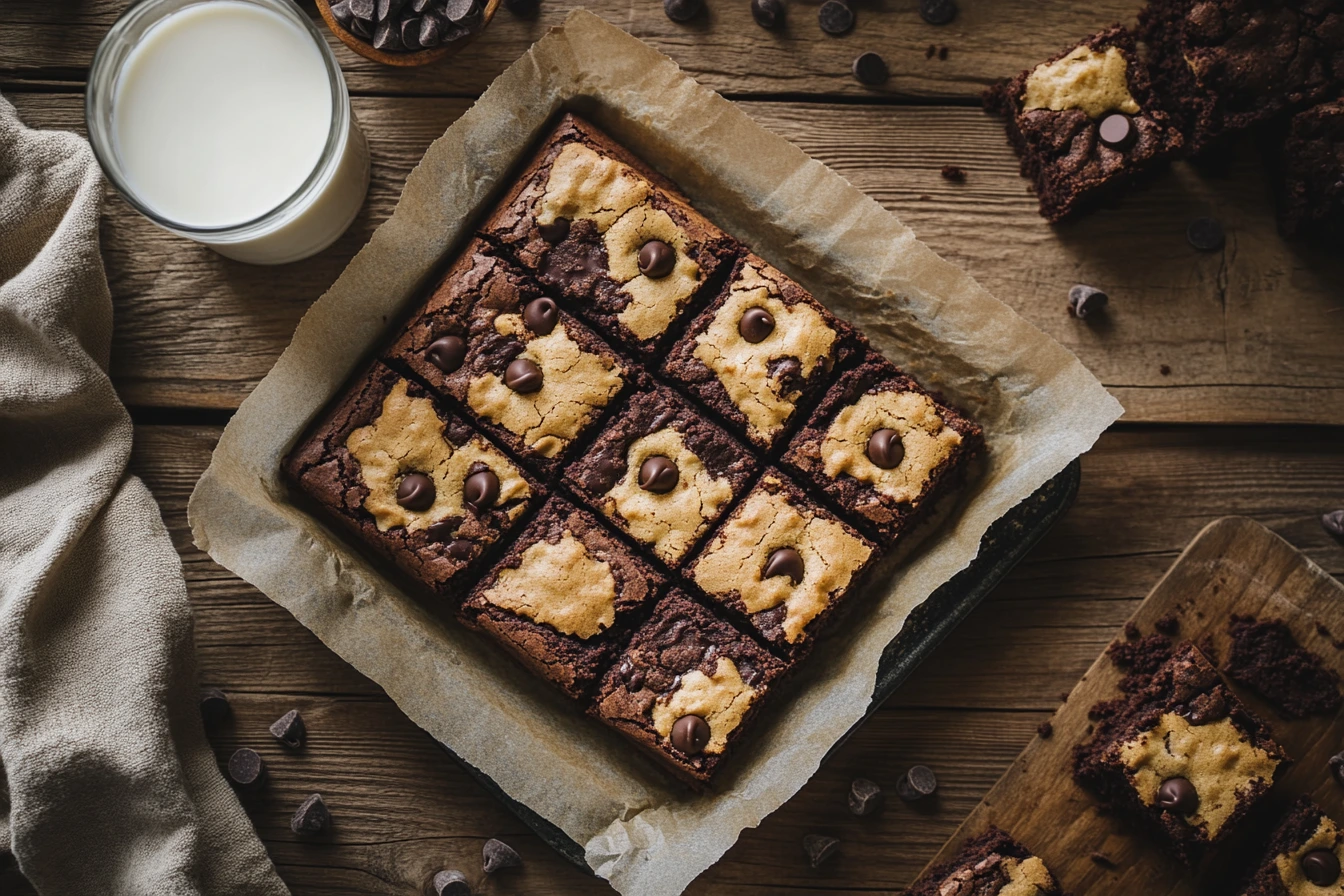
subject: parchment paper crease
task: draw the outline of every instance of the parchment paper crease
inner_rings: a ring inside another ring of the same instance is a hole
[[[913,607],[972,560],[987,526],[1082,454],[1123,409],[1074,357],[921,243],[900,221],[840,177],[681,72],[671,60],[588,12],[576,11],[499,77],[481,99],[433,145],[407,181],[399,206],[300,324],[289,348],[231,420],[188,508],[196,543],[287,609],[343,658],[380,685],[417,724],[582,845],[592,868],[627,896],[675,895],[718,859],[740,834],[781,805],[809,779],[830,747],[862,717],[874,688],[878,659]],[[988,467],[941,530],[865,604],[862,616],[814,657],[790,700],[769,715],[710,795],[694,796],[669,783],[597,724],[581,716],[469,633],[437,620],[315,520],[294,506],[278,475],[279,461],[310,419],[375,348],[478,218],[522,153],[560,106],[586,113],[683,187],[702,211],[808,287],[837,313],[861,326],[889,357],[972,412],[985,427],[991,451]]]

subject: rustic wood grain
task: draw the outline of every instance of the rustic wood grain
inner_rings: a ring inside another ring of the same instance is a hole
[[[1228,892],[1243,869],[1234,855],[1255,856],[1254,845],[1264,833],[1246,830],[1195,868],[1186,868],[1163,853],[1146,833],[1135,829],[1068,780],[1072,747],[1091,731],[1087,709],[1098,701],[1115,696],[1124,673],[1100,655],[1052,719],[1053,737],[1036,737],[932,861],[949,861],[964,840],[995,824],[1011,833],[1047,861],[1064,888],[1075,892],[1155,893],[1182,896],[1208,891]],[[1344,654],[1317,626],[1344,634],[1344,587],[1271,531],[1245,517],[1230,517],[1208,525],[1179,558],[1131,618],[1142,633],[1152,632],[1156,621],[1172,614],[1179,620],[1181,638],[1213,645],[1215,662],[1228,651],[1227,620],[1232,614],[1284,619],[1300,642],[1338,671],[1344,671]],[[1235,688],[1252,709],[1273,722],[1276,738],[1297,763],[1279,778],[1269,803],[1280,808],[1305,791],[1337,815],[1344,802],[1325,762],[1344,739],[1344,710],[1332,717],[1284,721],[1268,705],[1243,689]],[[1091,860],[1094,851],[1106,855],[1113,868]]]
[[[1183,165],[1125,204],[1065,226],[1049,227],[1036,214],[997,121],[970,109],[747,103],[747,112],[828,164],[910,224],[933,248],[967,269],[998,296],[1075,353],[1126,404],[1128,421],[1335,423],[1344,421],[1344,367],[1338,363],[1338,342],[1344,334],[1344,258],[1284,243],[1273,231],[1268,195],[1253,148],[1247,145],[1227,176],[1213,179]],[[367,98],[354,103],[373,147],[374,175],[369,201],[349,232],[320,256],[275,270],[235,263],[155,228],[118,198],[109,199],[102,234],[117,314],[112,373],[126,402],[140,406],[233,408],[253,388],[288,342],[298,319],[393,208],[404,178],[428,145],[468,105],[464,100]],[[41,126],[80,128],[82,112],[78,95],[17,95],[24,117]],[[1065,312],[1067,288],[1079,281],[1107,290],[1113,298],[1105,319],[1084,324]],[[1218,216],[1229,229],[1227,248],[1220,253],[1196,254],[1182,235],[1188,219],[1204,212]],[[943,163],[959,164],[970,173],[965,184],[950,183],[939,175]]]

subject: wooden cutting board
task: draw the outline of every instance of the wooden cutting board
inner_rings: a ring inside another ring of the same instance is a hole
[[[1093,797],[1072,781],[1072,747],[1090,734],[1089,708],[1098,701],[1116,696],[1122,674],[1103,653],[1053,716],[1051,737],[1034,739],[929,865],[949,861],[963,842],[994,824],[1007,831],[1047,862],[1065,891],[1081,896],[1233,893],[1246,861],[1260,850],[1273,814],[1299,795],[1308,792],[1338,820],[1344,820],[1344,788],[1331,779],[1326,760],[1344,748],[1344,711],[1334,717],[1286,721],[1246,690],[1236,689],[1239,696],[1273,727],[1276,737],[1296,762],[1276,783],[1269,810],[1258,815],[1259,826],[1207,857],[1201,868],[1188,869],[1164,854],[1145,832],[1130,827],[1122,817],[1104,812]],[[1232,614],[1284,619],[1300,642],[1344,675],[1344,628],[1344,587],[1279,537],[1252,520],[1232,516],[1210,524],[1190,544],[1130,619],[1145,635],[1154,632],[1154,622],[1173,613],[1181,624],[1177,638],[1201,642],[1210,637],[1220,665],[1228,649],[1227,621]],[[1094,852],[1106,857],[1110,865],[1093,860]]]

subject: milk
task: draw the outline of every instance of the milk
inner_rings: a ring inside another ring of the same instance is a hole
[[[277,10],[279,3],[260,4],[243,0],[210,0],[171,9],[141,33],[122,60],[111,96],[111,140],[121,187],[162,225],[241,260],[265,263],[289,261],[321,250],[344,231],[362,203],[368,183],[368,149],[349,111],[347,94],[327,68],[326,49],[303,24]]]

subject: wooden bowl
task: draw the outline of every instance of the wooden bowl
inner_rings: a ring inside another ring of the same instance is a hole
[[[483,22],[480,29],[456,40],[430,49],[408,52],[391,53],[379,50],[370,43],[347,31],[335,20],[330,10],[329,0],[317,0],[316,5],[327,26],[345,45],[358,54],[370,60],[390,66],[409,67],[424,65],[457,54],[482,33],[491,21],[502,0],[487,0],[482,12]]]

